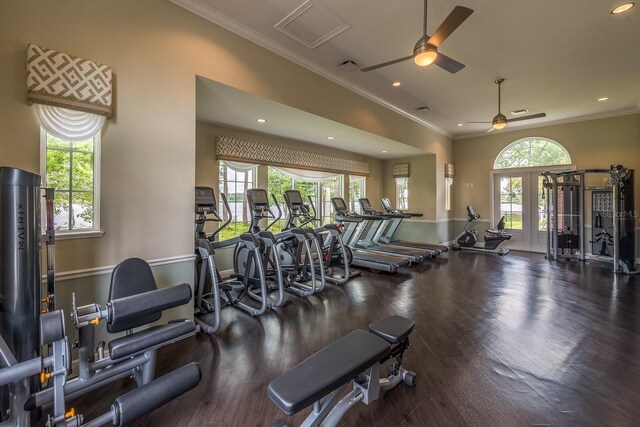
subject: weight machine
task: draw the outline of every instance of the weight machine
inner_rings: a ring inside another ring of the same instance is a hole
[[[586,193],[591,191],[592,199],[592,241],[592,252],[596,259],[611,262],[614,266],[613,273],[637,274],[636,259],[635,233],[637,217],[634,204],[634,180],[633,171],[620,165],[613,165],[608,169],[589,169],[561,172],[553,172],[547,171],[542,173],[547,220],[547,238],[546,257],[553,260],[566,259],[576,259],[582,261],[587,259],[586,221],[585,208]],[[604,186],[586,186],[586,177],[595,174],[606,175]]]

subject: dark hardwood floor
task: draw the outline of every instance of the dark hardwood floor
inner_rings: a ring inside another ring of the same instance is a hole
[[[506,257],[463,252],[451,252],[395,275],[366,273],[342,287],[328,286],[324,293],[306,300],[289,296],[286,306],[256,319],[230,308],[223,310],[223,328],[215,338],[202,334],[159,350],[157,370],[158,376],[193,359],[199,363],[204,373],[198,388],[138,421],[139,426],[267,426],[278,417],[299,424],[310,410],[288,420],[267,397],[266,385],[290,367],[355,328],[366,328],[371,321],[397,313],[412,318],[417,324],[404,365],[418,374],[417,387],[398,386],[370,405],[359,404],[343,419],[343,425],[366,426],[524,426],[528,425],[603,426],[640,425],[640,277],[613,276],[609,263],[547,262],[542,255],[512,252]],[[105,388],[73,403],[89,419],[105,411],[117,395],[133,387],[127,380]]]

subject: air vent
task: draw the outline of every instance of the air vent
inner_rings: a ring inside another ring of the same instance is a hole
[[[518,109],[520,110],[515,110],[510,113],[513,116],[521,116],[525,115],[529,113],[529,110],[527,109]]]
[[[274,26],[278,30],[312,50],[313,49],[348,29],[350,25],[347,21],[327,6],[318,0],[308,0],[288,15]]]
[[[351,60],[347,60],[338,65],[338,67],[342,70],[348,72],[352,71],[358,67],[358,65],[355,61]]]

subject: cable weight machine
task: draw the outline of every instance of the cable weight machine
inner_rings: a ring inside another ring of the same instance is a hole
[[[586,221],[585,208],[586,193],[591,191],[591,222],[592,230],[591,251],[596,259],[610,262],[614,265],[613,273],[637,274],[636,263],[636,249],[635,238],[637,215],[634,202],[634,180],[633,171],[620,165],[613,165],[608,169],[589,169],[561,172],[542,172],[547,219],[547,238],[546,257],[553,260],[566,259],[576,259],[582,261],[587,259]],[[586,186],[586,176],[595,174],[608,175],[604,180],[608,185],[598,186]]]

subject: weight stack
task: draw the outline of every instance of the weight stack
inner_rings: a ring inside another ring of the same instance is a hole
[[[39,318],[41,310],[40,298],[41,288],[41,266],[40,243],[41,239],[40,210],[41,203],[40,190],[41,180],[40,176],[23,170],[7,167],[0,167],[0,333],[19,363],[40,355],[39,338]],[[8,386],[0,390],[0,395],[2,414],[6,414],[9,405]]]

